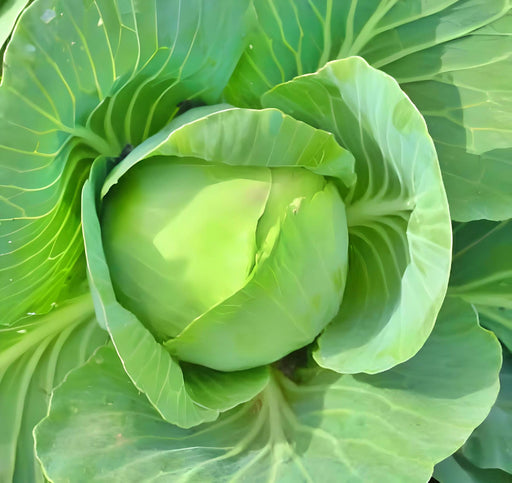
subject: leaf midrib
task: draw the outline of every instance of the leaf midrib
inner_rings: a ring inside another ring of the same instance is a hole
[[[5,369],[17,359],[49,336],[53,336],[59,333],[65,328],[79,324],[94,314],[94,308],[92,300],[88,293],[76,298],[58,310],[53,310],[41,317],[38,322],[38,326],[25,335],[16,343],[5,349],[0,352],[0,369]],[[14,328],[6,329],[4,332],[20,330],[20,325]]]

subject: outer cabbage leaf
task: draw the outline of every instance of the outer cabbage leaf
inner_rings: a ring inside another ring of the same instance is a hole
[[[26,6],[29,0],[0,0],[0,51],[11,34],[19,15]],[[1,67],[1,60],[0,62],[0,69]]]
[[[512,260],[510,256],[512,249],[512,220],[497,222],[486,221],[482,220],[463,224],[457,224],[454,229],[454,252],[449,294],[463,299],[475,305],[481,317],[481,322],[488,328],[494,331],[503,343],[510,349],[512,345]]]
[[[500,375],[500,391],[496,402],[492,408],[490,413],[483,423],[474,431],[469,439],[459,451],[470,462],[477,467],[487,469],[499,469],[509,473],[512,480],[512,435],[510,429],[512,425],[512,355],[505,350],[503,366]]]
[[[92,301],[88,293],[53,308],[49,313],[41,316],[30,315],[9,328],[0,329],[0,412],[2,424],[0,435],[0,481],[40,482],[44,481],[39,463],[35,457],[32,431],[34,426],[46,415],[52,390],[61,383],[67,373],[87,360],[95,349],[107,341],[108,335],[98,327],[95,319]]]
[[[246,479],[254,482],[273,481],[390,481],[426,482],[432,472],[433,464],[443,459],[463,443],[475,426],[484,419],[497,394],[501,351],[494,336],[478,326],[475,313],[463,302],[451,301],[444,307],[431,338],[414,358],[384,374],[351,376],[320,369],[303,370],[294,383],[278,373],[257,399],[222,415],[216,422],[185,430],[161,422],[153,409],[135,389],[125,374],[115,353],[110,349],[102,349],[85,365],[73,373],[55,393],[49,415],[36,428],[37,452],[49,477],[55,480],[78,479],[101,481],[132,479],[153,479],[159,481],[234,481]],[[94,387],[95,391],[83,391],[88,386]],[[80,440],[69,436],[81,434]]]
[[[459,453],[457,453],[435,466],[434,477],[440,483],[451,483],[455,482],[460,483],[512,483],[512,475],[500,470],[494,469],[483,469],[473,465]]]
[[[483,221],[457,225],[454,230],[454,245],[453,266],[450,281],[450,293],[478,305],[502,306],[508,308],[512,308],[512,260],[509,253],[512,248],[512,220],[499,222]]]
[[[446,44],[490,23],[506,14],[510,7],[509,0],[493,0],[484,2],[480,0],[431,0],[423,2],[403,2],[392,0],[382,2],[378,9],[373,9],[371,0],[363,0],[365,15],[368,19],[350,45],[340,51],[364,56],[374,67],[386,69],[387,65],[414,53],[423,51],[431,46]]]
[[[275,85],[288,80],[297,75],[316,71],[328,61],[335,58],[340,47],[344,36],[344,22],[348,15],[349,2],[326,0],[297,0],[292,2],[284,0],[262,0],[253,2],[258,21],[257,26],[249,32],[247,46],[225,90],[225,95],[229,103],[245,107],[260,107],[260,96]]]
[[[266,0],[255,3],[259,27],[249,34],[249,43],[225,91],[228,100],[236,105],[257,106],[261,95],[267,90],[298,75],[316,71],[328,61],[359,54],[372,65],[389,73],[396,78],[427,119],[427,123],[436,143],[453,217],[465,221],[484,217],[497,220],[512,217],[512,191],[507,183],[510,178],[511,137],[510,78],[511,27],[510,4],[508,0],[437,0],[404,2],[395,0],[354,0],[343,2],[328,0],[303,0],[292,2],[284,0]]]
[[[435,467],[434,476],[440,483],[450,483],[454,482],[461,483],[512,483],[511,457],[512,453],[512,438],[510,434],[510,428],[512,424],[512,361],[510,353],[505,353],[503,365],[500,375],[500,391],[496,402],[484,422],[473,432],[471,436],[461,449]]]
[[[481,324],[485,327],[494,332],[503,344],[507,347],[509,351],[512,351],[512,309],[509,309],[502,306],[476,305],[476,308],[479,314]]]
[[[249,42],[226,88],[226,97],[230,102],[248,107],[257,105],[262,94],[275,85],[286,81],[298,75],[316,71],[329,61],[359,54],[378,68],[417,51],[458,38],[503,16],[509,8],[507,0],[492,0],[484,3],[480,0],[431,0],[427,2],[402,2],[395,0],[383,0],[377,4],[372,0],[354,0],[343,2],[328,0],[300,0],[293,2],[282,0],[263,0],[254,3],[259,25],[249,33]]]
[[[512,191],[509,181],[512,176],[512,105],[509,80],[512,75],[512,13],[460,39],[428,49],[385,66],[384,70],[397,79],[405,91],[424,115],[436,146],[450,203],[452,219],[466,221],[484,218],[500,220],[512,217]]]
[[[482,220],[468,223],[456,223],[454,227],[454,252],[449,294],[473,303],[478,312],[482,325],[494,331],[504,345],[510,348],[512,343],[511,268],[509,255],[512,247],[512,226],[510,221],[496,222]],[[512,421],[512,360],[509,352],[505,349],[503,366],[500,374],[501,388],[496,402],[487,418],[474,432],[462,448],[453,456],[436,467],[435,476],[441,483],[455,481],[467,482],[512,481],[512,439],[510,432]]]
[[[32,4],[23,15],[5,55],[4,74],[0,88],[0,203],[0,273],[5,283],[0,284],[0,303],[3,308],[1,324],[10,324],[25,312],[46,312],[62,293],[68,274],[74,271],[75,264],[83,251],[80,229],[79,194],[92,160],[98,153],[115,157],[126,143],[136,144],[168,123],[180,110],[178,104],[187,99],[212,103],[217,102],[245,44],[244,36],[253,19],[248,0],[227,0],[220,6],[207,1],[193,0],[184,7],[180,1],[152,0],[41,0]],[[229,36],[218,35],[229,30]]]
[[[408,359],[418,351],[430,334],[446,290],[450,266],[451,236],[448,208],[434,147],[422,118],[392,78],[372,68],[360,57],[331,62],[317,73],[302,76],[276,87],[262,97],[265,106],[277,107],[298,119],[335,134],[341,145],[347,147],[355,157],[357,180],[352,192],[345,199],[350,238],[349,270],[345,295],[339,313],[319,338],[315,358],[320,365],[340,372],[353,373],[382,371]]]

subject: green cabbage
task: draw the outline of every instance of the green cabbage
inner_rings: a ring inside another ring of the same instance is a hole
[[[171,481],[190,482],[427,482],[433,473],[440,482],[510,481],[510,352],[512,341],[511,191],[512,115],[512,12],[509,0],[351,0],[150,0],[39,0],[31,1],[0,1],[0,43],[4,46],[0,99],[0,481],[31,482]]]

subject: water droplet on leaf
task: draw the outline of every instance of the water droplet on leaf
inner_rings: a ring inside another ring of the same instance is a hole
[[[56,12],[55,11],[50,9],[46,9],[40,18],[45,24],[49,24],[56,16]]]

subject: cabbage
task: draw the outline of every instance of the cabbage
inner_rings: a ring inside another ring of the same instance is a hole
[[[34,0],[0,4],[0,44],[4,44],[0,93],[0,301],[2,309],[0,324],[0,481],[74,481],[427,482],[433,474],[441,482],[510,480],[510,402],[512,195],[511,7],[508,0],[409,1],[251,0],[153,0]]]

